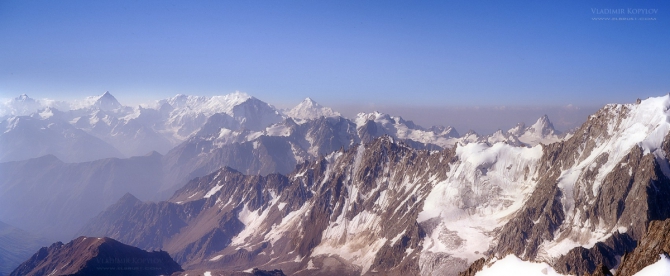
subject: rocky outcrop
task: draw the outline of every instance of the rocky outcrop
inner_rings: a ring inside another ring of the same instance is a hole
[[[666,254],[670,253],[670,219],[662,220],[650,221],[647,233],[641,238],[637,247],[632,251],[624,256],[621,263],[617,269],[616,276],[629,276],[633,275],[644,268],[658,261],[661,254]]]
[[[471,264],[467,269],[463,271],[458,274],[460,276],[474,276],[478,273],[477,272],[481,271],[486,263],[486,259],[482,258],[480,258]]]
[[[604,265],[600,264],[602,265],[598,265],[598,266],[593,273],[593,274],[586,274],[584,275],[591,276],[613,276],[613,275],[609,269]]]
[[[574,248],[567,253],[556,260],[554,266],[557,272],[568,275],[585,275],[591,273],[598,275],[602,275],[609,268],[613,268],[617,266],[621,257],[626,253],[632,251],[637,244],[629,235],[616,232],[604,242],[598,242],[591,248],[578,247]]]
[[[537,186],[523,208],[502,228],[498,242],[492,249],[497,256],[514,254],[528,260],[548,260],[559,272],[581,274],[594,272],[598,264],[603,263],[609,267],[615,266],[622,255],[634,247],[634,241],[641,238],[650,220],[670,217],[667,199],[670,194],[669,180],[663,172],[662,166],[668,160],[658,158],[654,153],[645,153],[641,145],[634,144],[619,160],[611,160],[624,149],[615,149],[609,153],[602,150],[606,141],[617,139],[615,130],[624,125],[631,112],[629,106],[611,105],[594,114],[569,140],[545,146],[540,165]],[[605,238],[612,235],[606,242],[590,245],[589,249],[578,247],[555,257],[546,252],[562,240],[585,243],[598,232]],[[568,182],[567,177],[575,177],[574,182]],[[664,145],[668,145],[667,136]],[[603,172],[604,166],[609,168]]]
[[[180,266],[170,258],[167,252],[161,251],[147,252],[132,246],[126,245],[109,238],[94,238],[82,236],[66,244],[59,242],[55,243],[48,247],[43,247],[28,260],[15,269],[10,275],[15,276],[48,275],[166,275],[182,270]]]

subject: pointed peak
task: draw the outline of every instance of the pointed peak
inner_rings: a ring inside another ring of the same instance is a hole
[[[534,133],[538,135],[544,136],[552,134],[556,132],[552,123],[549,119],[547,115],[543,115],[531,126],[527,129],[532,133]]]
[[[108,91],[107,91],[98,97],[98,101],[103,100],[112,100],[116,101],[116,98]]]
[[[291,117],[301,119],[316,119],[320,117],[335,117],[341,115],[330,108],[322,106],[309,97],[307,97],[301,102],[296,106],[290,110],[285,114]]]
[[[128,192],[127,191],[118,201],[118,203],[124,203],[129,204],[127,203],[133,204],[141,201],[135,197],[135,196]]]
[[[549,127],[553,129],[553,126],[547,115],[545,114],[539,118],[533,126],[534,127],[540,126],[544,128]]]
[[[13,99],[14,102],[21,102],[26,103],[31,102],[35,102],[35,100],[31,98],[26,94],[24,93]]]
[[[308,103],[313,105],[317,104],[314,100],[309,97],[307,97],[301,102],[306,103]]]
[[[114,96],[108,91],[107,91],[99,97],[98,98],[95,102],[94,105],[101,109],[102,110],[111,110],[116,109],[122,107],[122,106]]]

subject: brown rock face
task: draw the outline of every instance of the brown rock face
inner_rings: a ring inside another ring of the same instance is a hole
[[[624,253],[632,251],[636,247],[636,242],[627,234],[621,234],[617,232],[604,242],[599,242],[589,249],[582,247],[578,247],[574,248],[554,262],[554,267],[559,273],[568,274],[584,275],[590,273],[595,273],[602,269],[612,268],[617,266],[619,261],[618,257],[622,256]],[[603,268],[599,268],[601,265]]]
[[[613,276],[613,275],[609,269],[605,266],[601,264],[601,265],[598,266],[593,273],[594,274],[590,274],[590,276]],[[588,275],[587,273],[586,275]]]
[[[182,270],[180,266],[170,258],[167,252],[161,251],[147,252],[135,247],[126,245],[109,238],[100,238],[80,237],[66,244],[58,242],[53,244],[49,247],[43,247],[38,252],[12,272],[10,275],[45,275],[49,274],[56,275],[146,275],[168,275]]]
[[[342,144],[347,138],[323,141],[324,150],[340,145],[340,150],[312,161],[299,163],[290,174],[246,175],[227,167],[190,181],[167,202],[139,202],[128,196],[92,221],[82,234],[107,235],[136,246],[165,249],[188,269],[199,270],[213,268],[228,271],[240,271],[255,267],[263,269],[281,269],[289,274],[304,275],[358,275],[362,274],[401,275],[431,274],[452,275],[462,271],[467,275],[474,275],[486,262],[459,255],[436,245],[443,237],[449,245],[476,258],[514,254],[525,260],[549,262],[560,273],[584,275],[592,273],[607,274],[607,268],[616,267],[624,254],[632,249],[645,232],[650,220],[670,218],[670,181],[665,174],[670,168],[659,150],[650,154],[643,143],[623,149],[610,148],[630,111],[630,106],[610,105],[595,114],[568,140],[548,145],[533,149],[532,160],[523,170],[515,159],[504,171],[488,163],[467,163],[459,158],[468,146],[438,151],[419,150],[387,136],[376,139],[380,125],[369,123],[358,129],[360,138],[369,143],[347,147]],[[417,220],[429,195],[433,204],[450,194],[460,195],[453,206],[468,214],[478,212],[481,205],[515,207],[483,234],[491,240],[490,247],[467,253],[470,236],[462,237],[446,225],[436,233],[436,225],[448,221],[450,214]],[[512,175],[505,183],[525,183],[521,190],[513,190],[514,195],[523,194],[516,201],[492,196],[503,189],[492,181],[493,176],[500,173]],[[293,146],[268,139],[247,147],[260,152],[272,150],[291,151]],[[442,184],[453,185],[435,200],[431,191]],[[661,148],[670,156],[670,135]],[[510,161],[518,156],[496,154],[495,158]],[[566,244],[583,245],[570,250],[562,246]],[[475,179],[471,182],[458,182],[470,175]],[[317,128],[311,131],[318,133],[330,130]],[[347,124],[335,123],[340,128],[348,128]],[[429,238],[436,242],[428,246]]]
[[[642,238],[639,242],[639,245],[631,252],[625,255],[620,265],[617,270],[616,276],[628,276],[633,275],[645,267],[658,261],[661,254],[666,254],[670,253],[670,218],[662,221],[654,221],[650,222],[647,233]]]
[[[366,212],[391,223],[382,223],[360,233],[355,242],[362,248],[369,246],[369,241],[386,240],[370,254],[368,273],[388,275],[419,275],[418,261],[424,229],[416,222],[423,200],[430,191],[429,178],[434,175],[445,175],[454,157],[454,151],[431,152],[414,149],[401,142],[394,142],[392,138],[384,137],[367,144],[340,151],[336,160],[321,159],[297,165],[295,172],[287,176],[272,174],[265,176],[248,176],[226,167],[212,174],[192,180],[165,203],[139,202],[128,195],[93,220],[81,233],[111,236],[124,242],[144,248],[165,249],[188,269],[219,269],[238,272],[255,266],[265,270],[278,268],[289,273],[302,273],[306,275],[328,274],[337,271],[341,274],[361,274],[362,268],[336,256],[323,255],[312,256],[314,248],[324,243],[324,231],[338,226],[338,219],[350,220],[362,213]],[[296,222],[279,237],[269,240],[264,236],[286,221],[287,214],[301,213],[295,217]],[[343,245],[348,237],[345,232],[340,240],[329,238],[327,242],[332,246]],[[393,209],[382,208],[377,200],[385,194]],[[233,238],[248,232],[245,239],[238,238],[235,245]],[[252,220],[244,218],[262,215],[263,219]],[[249,223],[255,223],[253,231],[247,230]],[[416,187],[403,185],[408,182],[415,182]]]
[[[630,109],[626,106],[607,106],[593,116],[568,140],[545,146],[543,156],[540,162],[539,174],[537,186],[521,210],[502,228],[498,242],[493,248],[493,253],[500,256],[514,254],[526,260],[534,260],[538,257],[541,244],[546,241],[559,241],[565,239],[581,239],[580,234],[574,233],[571,225],[587,225],[592,232],[598,226],[614,233],[610,239],[603,243],[598,243],[592,249],[575,248],[552,262],[554,268],[561,273],[578,274],[593,273],[599,263],[610,267],[617,266],[618,258],[634,247],[635,241],[641,238],[650,220],[670,218],[670,204],[667,199],[670,195],[670,181],[663,172],[662,166],[667,160],[661,160],[651,153],[644,154],[643,149],[636,145],[607,173],[594,194],[594,180],[599,170],[610,158],[607,153],[600,154],[593,161],[590,167],[581,172],[572,191],[565,191],[559,187],[560,178],[564,171],[574,166],[586,158],[599,146],[597,140],[605,141],[611,137],[607,130],[612,125],[617,126],[626,116]],[[575,199],[571,210],[580,210],[579,217],[568,217],[563,201],[566,196]],[[664,147],[666,152],[670,150],[670,139],[666,136]],[[617,227],[624,227],[626,232],[622,235],[617,234]]]
[[[460,276],[474,276],[477,272],[481,271],[486,263],[486,260],[483,258],[481,258],[472,263],[468,269],[458,274]]]

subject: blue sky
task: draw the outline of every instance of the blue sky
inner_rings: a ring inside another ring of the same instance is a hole
[[[80,98],[109,91],[123,102],[163,98],[178,94],[211,95],[242,91],[279,106],[293,105],[308,96],[326,105],[342,106],[351,103],[367,106],[561,106],[565,105],[596,106],[613,102],[624,102],[670,93],[670,2],[636,0],[520,1],[99,1],[0,1],[0,99],[25,93],[36,98]],[[635,21],[593,20],[597,17],[655,18]],[[624,9],[626,14],[596,14],[593,9]],[[627,9],[656,9],[654,14],[628,14]]]

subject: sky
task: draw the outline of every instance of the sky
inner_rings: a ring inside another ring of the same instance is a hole
[[[670,1],[617,0],[521,1],[286,1],[11,1],[0,1],[0,98],[10,98],[24,93],[34,98],[77,99],[110,91],[123,103],[136,103],[170,97],[177,94],[218,95],[241,91],[279,107],[290,107],[308,96],[325,106],[337,107],[350,113],[356,108],[378,109],[410,114],[421,124],[457,125],[477,117],[488,118],[484,110],[508,119],[498,127],[511,127],[519,114],[565,113],[585,119],[585,114],[607,103],[623,103],[670,93]],[[472,129],[488,132],[496,126],[479,126],[476,119]],[[524,122],[532,123],[530,114]]]

